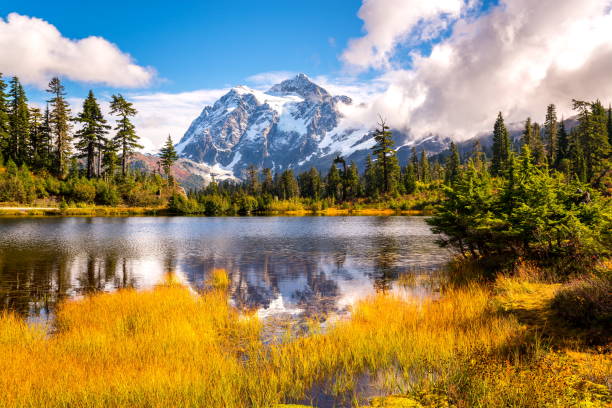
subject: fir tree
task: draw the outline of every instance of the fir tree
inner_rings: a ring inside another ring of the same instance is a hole
[[[75,134],[77,141],[75,148],[79,151],[79,157],[86,158],[87,178],[91,178],[99,174],[99,166],[96,166],[96,160],[99,159],[99,153],[102,149],[105,143],[105,136],[108,132],[109,126],[107,125],[93,92],[90,90],[83,104],[83,109],[74,120],[83,126]]]
[[[178,155],[174,147],[174,144],[170,135],[168,135],[166,142],[160,151],[160,160],[162,165],[164,169],[165,174],[169,177],[171,176],[171,168],[174,163],[178,160]],[[253,166],[253,178],[256,182],[257,176],[257,169]]]
[[[359,174],[358,169],[356,163],[352,161],[346,173],[344,182],[345,184],[345,199],[351,200],[356,198],[361,195],[361,187]]]
[[[29,109],[27,103],[27,98],[23,87],[17,77],[13,77],[10,82],[11,86],[9,93],[10,97],[9,112],[9,121],[11,138],[9,150],[10,156],[16,163],[24,163],[28,162],[29,156]]]
[[[424,149],[421,152],[421,157],[419,165],[420,171],[420,179],[423,183],[427,183],[431,182],[430,164],[426,153]]]
[[[393,158],[395,155],[394,144],[389,126],[388,127],[382,118],[374,134],[374,139],[376,142],[372,149],[374,154],[377,158],[377,165],[381,166],[382,186],[382,192],[386,194],[392,191],[393,164]]]
[[[251,164],[247,167],[246,172],[246,179],[248,191],[249,194],[254,195],[258,194],[260,192],[261,188],[258,175],[258,170],[256,166]],[[178,157],[175,152],[173,146],[172,150],[176,159]],[[168,141],[167,144],[168,146]]]
[[[586,181],[590,182],[594,181],[599,172],[606,169],[606,160],[609,154],[610,146],[608,142],[607,127],[607,117],[606,110],[599,101],[593,102],[588,102],[573,100],[575,110],[579,111],[579,124],[577,130],[584,158],[586,169]]]
[[[112,100],[110,105],[111,109],[111,114],[118,116],[117,125],[114,130],[118,131],[113,139],[121,152],[121,162],[122,174],[125,178],[127,171],[127,165],[129,159],[136,149],[143,148],[138,143],[139,137],[136,135],[135,128],[130,119],[131,117],[135,116],[137,112],[132,103],[129,102],[120,94],[112,96]]]
[[[68,103],[65,98],[66,94],[64,88],[59,78],[55,77],[51,79],[47,92],[51,94],[51,99],[48,101],[50,105],[50,115],[49,119],[51,132],[55,140],[55,152],[56,172],[59,177],[64,177],[68,169],[69,160],[71,152],[71,147],[70,126],[69,122],[70,118],[70,108]]]
[[[459,176],[460,170],[460,159],[459,152],[455,143],[451,141],[450,150],[450,155],[447,161],[445,178],[447,183],[452,185],[456,182]]]
[[[608,110],[607,117],[607,125],[608,137],[608,141],[611,148],[612,146],[612,105],[610,105]]]
[[[498,176],[504,173],[507,167],[511,149],[510,146],[509,135],[501,112],[500,111],[494,126],[493,139],[493,154],[491,170],[494,176]]]
[[[528,117],[525,123],[525,127],[522,135],[521,142],[521,150],[524,146],[528,146],[531,147],[533,144],[533,131],[531,119],[532,118]]]
[[[262,179],[263,177],[262,186],[262,193],[264,194],[273,195],[274,191],[274,183],[271,169],[269,168],[264,168],[262,171]]]
[[[417,184],[417,178],[416,171],[413,164],[409,163],[406,167],[404,173],[404,189],[407,194],[413,194],[416,190]]]
[[[379,178],[377,173],[377,167],[371,158],[369,153],[366,158],[365,172],[364,176],[365,182],[365,192],[368,197],[377,197],[379,193]]]
[[[41,166],[42,162],[41,158],[44,156],[44,138],[43,134],[44,118],[39,108],[35,107],[31,107],[29,113],[29,129],[30,133],[29,136],[31,156],[31,163],[37,166]]]
[[[411,157],[410,162],[412,163],[417,180],[420,180],[420,173],[419,162],[416,148],[413,146],[411,149]]]
[[[550,104],[547,108],[547,112],[544,127],[544,131],[546,139],[548,156],[547,157],[550,164],[556,163],[556,156],[558,148],[558,125],[556,112],[556,108],[554,104]]]
[[[537,164],[542,164],[546,163],[547,156],[546,152],[542,138],[542,133],[540,125],[536,121],[533,125],[533,136],[532,140],[531,151],[533,152],[533,156],[532,160]]]
[[[290,169],[283,171],[281,175],[278,180],[278,188],[280,197],[284,200],[291,199],[299,196],[299,187],[295,178],[293,170]]]
[[[326,180],[326,184],[327,196],[333,198],[337,201],[343,201],[343,182],[341,173],[338,169],[335,162],[333,163],[327,175]]]
[[[562,117],[560,124],[558,132],[557,141],[557,150],[556,155],[555,166],[558,167],[560,162],[564,159],[567,159],[569,155],[569,136],[566,130],[564,120]]]
[[[9,106],[8,97],[6,91],[7,86],[0,72],[0,154],[5,154],[8,158],[9,154],[10,129],[9,116]]]

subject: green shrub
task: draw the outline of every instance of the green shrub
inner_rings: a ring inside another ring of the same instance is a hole
[[[96,195],[96,187],[89,181],[85,179],[78,179],[71,185],[71,195],[74,200],[78,202],[93,203],[95,199]]]
[[[170,198],[168,202],[168,209],[171,213],[180,214],[192,214],[201,212],[201,208],[199,204],[196,200],[188,198],[181,194],[173,194]]]

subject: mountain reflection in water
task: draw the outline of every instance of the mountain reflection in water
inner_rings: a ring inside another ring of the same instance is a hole
[[[59,300],[127,287],[148,288],[162,281],[166,273],[173,273],[196,290],[203,289],[213,268],[224,268],[229,272],[231,301],[239,308],[257,309],[261,316],[280,314],[312,315],[343,311],[357,300],[375,292],[390,290],[399,275],[411,269],[430,270],[437,268],[449,258],[447,251],[439,248],[424,219],[420,217],[128,217],[118,218],[0,218],[0,308],[12,310],[34,319],[45,319],[52,311]]]

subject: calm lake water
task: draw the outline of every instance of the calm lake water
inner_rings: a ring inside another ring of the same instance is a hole
[[[296,315],[341,312],[357,300],[380,290],[394,290],[394,281],[403,273],[414,270],[433,270],[448,260],[449,253],[435,244],[435,238],[422,217],[166,217],[86,218],[0,218],[0,309],[14,310],[31,319],[44,319],[51,315],[58,301],[100,291],[110,291],[126,287],[147,288],[159,283],[167,273],[173,273],[196,290],[203,288],[213,268],[226,268],[231,278],[231,301],[238,307],[256,308],[261,316]],[[410,290],[418,294],[425,289],[417,287]]]

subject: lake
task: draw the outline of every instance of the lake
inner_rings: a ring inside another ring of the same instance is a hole
[[[213,268],[225,268],[229,273],[231,302],[239,308],[256,309],[259,316],[308,316],[343,312],[357,300],[376,292],[398,290],[395,280],[406,272],[435,270],[449,259],[449,252],[438,247],[424,217],[391,216],[387,217],[352,216],[348,217],[135,217],[113,218],[94,217],[20,218],[0,218],[0,308],[15,311],[33,320],[48,319],[58,301],[101,291],[111,291],[126,287],[149,288],[161,282],[167,274],[173,274],[197,291],[204,288]],[[412,294],[421,295],[428,290],[418,285],[409,289]]]

